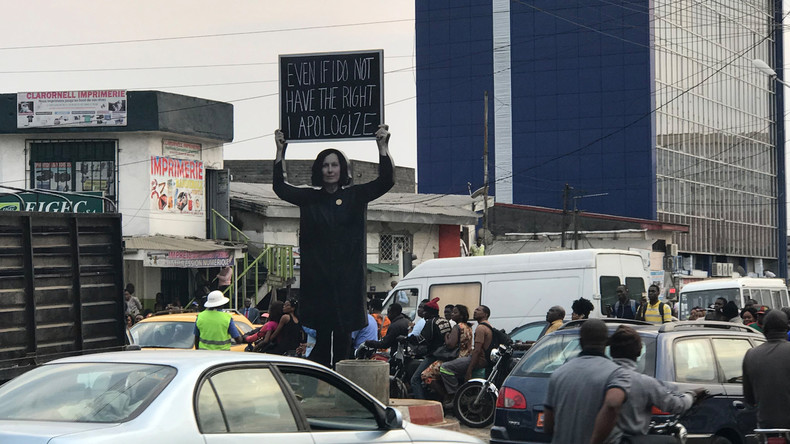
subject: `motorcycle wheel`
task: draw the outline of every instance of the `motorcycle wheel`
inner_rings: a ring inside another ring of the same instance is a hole
[[[390,399],[404,399],[409,397],[409,393],[405,383],[401,379],[391,376],[390,377],[390,393],[389,395]]]
[[[481,428],[492,424],[496,407],[496,398],[494,394],[484,388],[482,384],[478,382],[466,382],[456,393],[453,400],[453,408],[456,418],[463,424],[469,427],[476,428]],[[481,390],[485,390],[477,405],[472,405]]]

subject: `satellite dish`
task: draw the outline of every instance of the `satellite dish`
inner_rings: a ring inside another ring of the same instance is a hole
[[[741,276],[746,276],[747,273],[746,272],[744,268],[740,265],[739,265],[735,268],[735,272],[736,272]]]

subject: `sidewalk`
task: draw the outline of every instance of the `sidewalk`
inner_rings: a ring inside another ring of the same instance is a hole
[[[390,405],[398,409],[402,414],[404,421],[409,421],[416,424],[456,431],[473,436],[485,442],[489,442],[490,430],[490,426],[483,428],[473,428],[467,427],[459,423],[453,416],[451,412],[445,414],[440,403],[435,401],[411,399],[390,399]]]

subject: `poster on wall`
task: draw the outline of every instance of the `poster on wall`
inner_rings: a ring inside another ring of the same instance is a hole
[[[383,50],[280,55],[279,60],[280,108],[280,128],[289,142],[323,140],[329,139],[338,140],[374,139],[379,126],[384,120]]]
[[[120,126],[127,126],[127,98],[125,90],[91,90],[84,91],[22,92],[17,94],[17,128],[61,127]]]
[[[201,160],[202,150],[202,145],[200,144],[164,139],[163,140],[163,157],[194,160]]]
[[[152,213],[203,215],[205,199],[205,183],[203,162],[196,160],[176,159],[159,156],[151,156],[150,163],[150,179],[151,183],[150,194],[150,206]]]
[[[115,196],[114,162],[110,161],[82,161],[80,162],[75,162],[75,171],[77,176],[75,184],[75,191],[80,192],[103,192],[108,195]]]
[[[72,191],[72,162],[34,162],[33,166],[34,172],[35,188],[57,191]]]

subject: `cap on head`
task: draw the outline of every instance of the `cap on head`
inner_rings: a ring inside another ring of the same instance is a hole
[[[438,301],[441,299],[437,297],[432,299],[428,302],[425,305],[426,308],[435,309],[438,313],[439,309]]]
[[[788,318],[786,314],[780,310],[770,310],[765,316],[763,323],[763,328],[765,334],[776,332],[786,333],[788,330]]]

